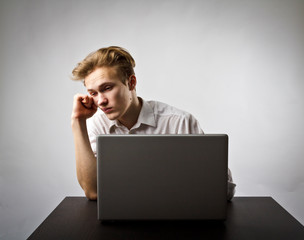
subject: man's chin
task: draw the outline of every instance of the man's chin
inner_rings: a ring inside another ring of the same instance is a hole
[[[113,121],[115,120],[119,117],[114,114],[106,114],[107,118],[112,121]]]

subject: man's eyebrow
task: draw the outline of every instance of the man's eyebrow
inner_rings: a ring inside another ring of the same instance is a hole
[[[112,85],[115,83],[112,82],[105,82],[103,83],[97,87],[97,89],[101,89],[102,88],[106,85],[110,85],[108,84]],[[97,91],[94,89],[87,89],[87,91]]]

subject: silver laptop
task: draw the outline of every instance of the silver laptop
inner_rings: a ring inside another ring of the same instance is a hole
[[[103,135],[97,137],[97,144],[98,212],[98,219],[103,221],[122,220],[213,220],[226,218],[227,198],[228,143],[228,135],[219,135]]]

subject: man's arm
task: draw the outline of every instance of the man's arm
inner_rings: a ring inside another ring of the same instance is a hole
[[[85,95],[76,94],[74,98],[73,109],[71,120],[72,132],[73,132],[75,148],[76,165],[77,177],[80,185],[84,191],[87,198],[91,200],[97,200],[97,181],[96,158],[91,148],[87,130],[86,119],[92,116],[97,111],[97,107],[94,104],[91,98]]]

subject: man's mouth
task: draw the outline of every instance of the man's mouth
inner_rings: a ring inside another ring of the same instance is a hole
[[[110,108],[102,108],[102,111],[106,113],[110,113],[112,111],[112,107],[108,107]]]

